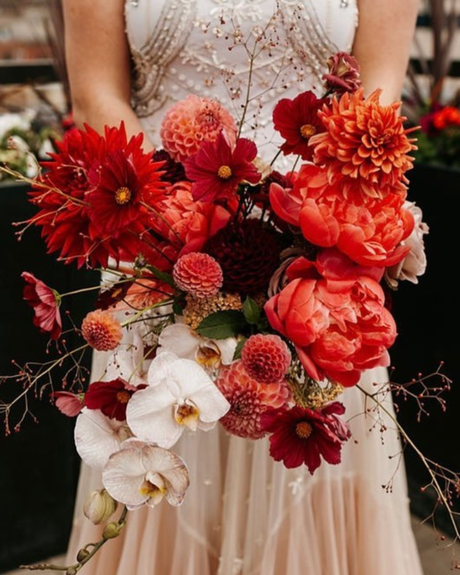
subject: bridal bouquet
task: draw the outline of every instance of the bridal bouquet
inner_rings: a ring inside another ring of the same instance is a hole
[[[65,415],[76,417],[75,446],[84,463],[101,470],[104,490],[89,497],[85,513],[96,522],[107,520],[119,501],[128,509],[155,505],[164,498],[173,506],[183,502],[189,483],[187,464],[173,449],[185,429],[203,433],[220,424],[230,433],[253,440],[268,436],[271,456],[290,468],[305,464],[312,474],[323,461],[333,465],[340,462],[342,445],[351,436],[338,395],[357,384],[364,370],[389,364],[389,352],[398,331],[387,303],[385,286],[396,288],[399,280],[416,281],[425,270],[423,235],[428,231],[418,207],[408,201],[406,172],[412,167],[413,141],[398,112],[399,104],[380,105],[379,90],[364,98],[356,61],[342,52],[330,59],[323,98],[306,91],[293,99],[280,99],[273,111],[273,127],[283,140],[278,153],[294,158],[292,170],[282,173],[260,160],[255,142],[240,136],[240,125],[218,101],[191,95],[170,107],[161,124],[162,147],[152,155],[143,151],[141,134],[128,140],[123,124],[99,134],[91,128],[69,131],[34,183],[30,198],[38,211],[28,224],[39,227],[48,250],[64,262],[102,270],[103,279],[95,305],[77,329],[82,345],[61,355],[58,363],[71,359],[65,389],[56,382],[52,398]],[[26,271],[24,297],[34,309],[34,324],[58,343],[64,337],[60,309],[65,297]],[[106,366],[87,386],[74,362],[84,350],[106,353]],[[24,368],[16,377],[32,390],[49,374],[49,365],[33,373]],[[110,523],[105,539],[115,535],[121,524]]]

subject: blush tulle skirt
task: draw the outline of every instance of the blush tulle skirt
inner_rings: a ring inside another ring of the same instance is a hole
[[[173,449],[183,457],[189,466],[191,485],[183,505],[176,509],[164,501],[154,509],[146,508],[130,512],[121,536],[108,542],[82,570],[82,575],[395,575],[422,575],[422,570],[411,526],[405,472],[400,443],[394,422],[382,413],[366,412],[370,404],[359,389],[348,389],[340,399],[346,405],[353,436],[342,450],[342,463],[334,467],[325,463],[311,476],[306,467],[289,470],[269,457],[268,440],[251,441],[231,436],[218,425],[212,432],[185,433]],[[80,547],[100,539],[101,529],[82,516],[84,498],[91,490],[102,488],[100,474],[82,465],[72,530],[67,561],[72,564]],[[387,372],[383,369],[367,372],[360,383],[365,389],[376,391],[372,383],[386,380]],[[391,402],[387,401],[385,407],[392,412]]]

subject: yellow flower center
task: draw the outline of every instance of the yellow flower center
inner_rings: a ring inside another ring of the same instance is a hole
[[[118,391],[116,395],[116,399],[118,403],[124,404],[128,403],[128,402],[130,398],[130,394],[126,391]]]
[[[197,422],[199,418],[199,410],[194,405],[185,403],[184,404],[175,406],[175,418],[176,422],[180,425],[184,425],[195,431],[197,427]]]
[[[305,421],[301,422],[297,423],[295,429],[297,436],[301,438],[301,439],[305,439],[309,438],[313,430],[312,425]]]
[[[309,140],[312,136],[316,134],[316,129],[313,125],[309,124],[306,124],[301,126],[300,131],[302,138]]]
[[[142,495],[152,499],[154,504],[159,503],[163,498],[167,491],[165,484],[162,478],[159,474],[153,474],[153,477],[146,477],[143,482],[139,490]]]
[[[230,167],[226,165],[222,165],[218,170],[217,174],[220,178],[225,180],[229,179],[232,175],[232,171]]]
[[[122,185],[115,193],[115,200],[118,204],[123,205],[129,203],[132,195],[130,189]]]
[[[198,363],[206,368],[214,368],[219,364],[221,359],[221,355],[219,349],[204,345],[198,347],[196,354],[196,359]]]

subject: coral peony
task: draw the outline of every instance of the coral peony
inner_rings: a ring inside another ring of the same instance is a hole
[[[388,106],[384,106],[379,103],[380,90],[375,91],[364,100],[362,88],[354,93],[345,93],[338,99],[334,96],[331,106],[324,106],[319,114],[325,126],[326,131],[313,136],[310,143],[314,148],[313,162],[325,168],[329,183],[340,187],[345,197],[350,199],[358,193],[373,198],[382,198],[391,193],[405,194],[408,181],[404,174],[413,167],[413,158],[409,155],[415,148],[414,139],[408,139],[408,133],[414,129],[404,129],[405,118],[399,115],[400,102],[396,102]]]
[[[265,304],[265,312],[272,327],[293,342],[300,359],[309,376],[318,381],[328,379],[346,386],[356,385],[363,370],[389,364],[388,348],[393,344],[396,337],[396,326],[393,318],[385,306],[384,292],[376,279],[381,277],[381,272],[374,268],[363,268],[355,265],[337,250],[324,250],[315,263],[301,258],[291,266],[290,283]]]
[[[306,464],[311,474],[320,466],[322,457],[328,464],[338,464],[341,460],[341,449],[343,444],[350,436],[349,427],[338,417],[345,412],[344,406],[338,402],[334,402],[319,410],[313,410],[296,406],[288,410],[279,411],[267,410],[261,417],[261,423],[263,430],[270,433],[270,455],[277,461],[283,461],[286,468],[295,468]]]
[[[291,396],[290,391],[285,381],[267,384],[260,384],[246,372],[241,361],[237,361],[226,367],[221,369],[216,385],[230,403],[230,411],[219,421],[226,430],[235,435],[253,439],[257,439],[265,435],[265,431],[261,428],[261,414],[268,408],[282,409],[287,406]]]
[[[364,197],[357,195],[347,198],[343,196],[342,189],[338,183],[329,184],[325,171],[315,165],[303,165],[295,182],[293,190],[284,190],[277,184],[272,185],[270,191],[270,200],[273,209],[278,216],[289,223],[300,227],[305,239],[319,247],[337,247],[358,264],[372,266],[391,266],[402,260],[410,249],[402,243],[411,234],[414,224],[413,216],[405,207],[403,195],[392,194],[383,199]]]
[[[292,154],[300,155],[305,160],[311,160],[313,153],[313,148],[310,143],[311,136],[324,131],[324,126],[317,112],[329,101],[326,99],[318,99],[314,93],[309,90],[300,94],[292,100],[285,98],[280,100],[275,107],[273,111],[273,117],[274,127],[280,134],[284,138],[285,142],[281,145],[281,149],[285,155]]]
[[[191,192],[191,182],[180,182],[168,188],[162,200],[157,203],[156,215],[151,219],[152,238],[148,232],[144,234],[143,254],[147,261],[163,270],[171,271],[174,264],[180,256],[190,252],[200,251],[204,243],[219,230],[225,226],[231,217],[231,213],[222,206],[201,202],[194,201]]]
[[[49,333],[52,340],[56,340],[60,337],[62,330],[62,323],[59,308],[60,301],[57,292],[48,287],[45,283],[38,279],[32,274],[28,272],[24,272],[20,275],[26,282],[23,294],[24,299],[30,304],[34,311],[33,323],[41,331],[45,333]]]
[[[239,138],[234,145],[230,144],[222,132],[215,141],[204,143],[197,154],[188,159],[185,163],[186,176],[193,182],[192,193],[194,199],[209,202],[219,200],[231,200],[234,196],[238,186],[243,181],[252,184],[258,183],[261,178],[261,174],[252,162],[258,153],[255,143],[247,139]]]
[[[197,153],[204,142],[213,142],[223,130],[230,142],[234,142],[236,138],[237,128],[233,118],[229,112],[217,101],[191,94],[184,99],[174,104],[165,115],[161,124],[160,133],[164,149],[168,152],[173,159],[179,162],[183,162],[189,157]]]
[[[277,383],[282,381],[285,377],[286,373],[291,361],[291,355],[285,342],[279,336],[272,334],[254,334],[244,344],[241,355],[241,360],[246,371],[250,377],[261,383]]]
[[[84,339],[88,342],[90,346],[99,351],[108,351],[113,349],[120,343],[122,336],[122,331],[120,323],[114,317],[110,312],[102,310],[96,310],[87,314],[82,323],[81,329]]]
[[[191,252],[180,257],[174,266],[173,271],[173,278],[177,286],[182,290],[190,294],[196,298],[203,298],[210,297],[216,294],[222,286],[223,280],[222,268],[214,258],[205,253]]]

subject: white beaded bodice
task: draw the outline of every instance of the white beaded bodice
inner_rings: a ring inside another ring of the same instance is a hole
[[[327,58],[338,50],[350,50],[357,22],[357,0],[127,0],[125,6],[127,34],[134,62],[133,106],[154,144],[160,146],[158,134],[162,117],[169,106],[191,93],[216,98],[239,120],[247,107],[242,134],[256,139],[261,154],[266,157],[273,151],[276,137],[271,128],[271,113],[276,102],[283,97],[292,97],[308,88],[321,92],[321,77],[325,69]]]

